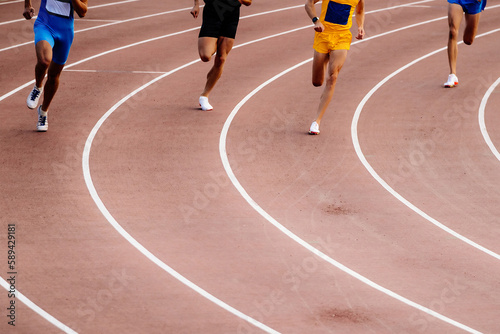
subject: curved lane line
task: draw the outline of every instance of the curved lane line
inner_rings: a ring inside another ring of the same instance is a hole
[[[352,122],[351,128],[351,132],[353,144],[358,157],[365,167],[375,180],[377,180],[387,191],[413,211],[439,228],[452,235],[458,239],[487,254],[499,260],[500,260],[500,255],[482,246],[462,235],[456,232],[432,217],[423,211],[406,199],[396,191],[381,177],[378,174],[369,163],[363,153],[359,142],[357,126],[359,121],[360,115],[366,103],[376,91],[392,78],[403,71],[421,61],[447,49],[447,47],[443,47],[419,58],[400,68],[388,76],[376,85],[363,99],[356,109]],[[496,29],[489,32],[476,36],[477,39],[500,31],[500,29]]]
[[[200,28],[199,26],[192,28],[186,30],[161,36],[138,42],[106,51],[65,66],[65,69],[67,69],[90,60],[115,52],[139,45],[146,43],[196,30]],[[371,38],[380,37],[398,31],[415,27],[421,24],[425,24],[447,18],[445,17],[441,17],[439,18],[412,25],[374,36]],[[29,87],[35,83],[35,79],[28,82],[9,92],[0,97],[0,102],[10,96],[25,88]],[[390,10],[402,7],[406,7],[415,4],[432,1],[435,0],[424,0],[397,6],[389,7],[385,10]],[[265,40],[266,38],[279,36],[289,33],[285,32],[262,38],[257,41]],[[303,27],[292,30],[293,31],[310,28],[311,24]],[[369,14],[382,11],[382,9],[377,9],[379,10],[370,11],[365,14]],[[283,10],[293,9],[297,6],[284,8]],[[255,14],[247,16],[249,17],[253,17],[257,15]],[[266,13],[273,13],[276,11],[263,12]],[[245,45],[251,44],[253,42],[249,42],[244,44]],[[236,48],[244,45],[234,46]],[[120,21],[121,24],[126,21]],[[0,52],[4,50],[1,48]],[[158,13],[153,15],[159,15]],[[26,44],[33,43],[30,42]],[[21,45],[17,45],[16,47]]]
[[[104,55],[148,42],[176,35],[183,32],[179,32],[150,39],[146,41],[135,43],[122,47],[107,51],[66,66],[65,68],[70,68],[87,61]],[[42,317],[49,321],[54,318],[49,314],[45,314],[45,311],[25,298],[29,301],[28,306]],[[24,88],[25,88],[34,83],[34,80],[29,82],[0,97],[0,102],[10,96]],[[303,29],[310,28],[310,24],[308,26],[295,29],[288,32],[281,33],[259,39],[259,41],[278,36]],[[400,7],[404,7],[419,3],[431,1],[433,0],[426,0],[398,6],[388,7],[386,10],[394,9]],[[8,290],[6,281],[0,276],[0,281],[1,285]],[[234,47],[234,49],[246,45],[252,44],[257,41],[252,41]],[[412,25],[407,27],[396,30],[392,32],[403,30],[417,25]],[[184,32],[198,29],[199,27],[185,30]],[[172,73],[187,66],[182,66],[182,67],[168,73]],[[371,12],[367,12],[367,14],[382,11],[380,10],[376,10]],[[384,33],[373,37],[372,38],[385,35],[388,33]],[[68,333],[75,333],[70,328]],[[436,20],[431,20],[426,22],[427,24]],[[83,158],[82,156],[82,165],[84,165]],[[286,9],[295,8],[293,7],[288,7]],[[22,296],[22,295],[18,290],[17,292]],[[440,21],[441,18],[435,19]],[[275,12],[276,11],[271,11],[268,13]],[[198,60],[193,62],[193,63],[200,61]],[[190,63],[186,65],[188,66],[192,64]],[[55,326],[59,328],[59,324]],[[67,327],[63,324],[60,325]],[[311,61],[309,60],[305,62]]]
[[[27,306],[45,319],[53,325],[64,332],[68,334],[76,334],[78,333],[64,324],[35,304],[29,299],[20,292],[17,289],[15,293],[15,298],[23,303]],[[10,285],[4,279],[0,277],[0,285],[4,287],[8,292],[10,289]]]
[[[180,70],[199,62],[201,61],[198,59],[191,62],[166,73],[156,78],[134,91],[119,102],[103,116],[95,128],[97,132],[102,123],[122,104],[131,97],[152,84]],[[67,69],[87,61],[121,50],[149,42],[186,32],[186,31],[180,32],[158,37],[111,50],[95,55],[66,66]],[[95,193],[96,197],[92,196],[97,205],[102,202],[96,192],[91,180],[89,166],[88,157],[85,163],[85,150],[83,159],[82,157],[83,162],[84,174],[85,175],[86,168],[88,168],[88,181],[86,177],[86,183],[92,195],[92,188]],[[133,245],[151,260],[163,269],[170,268],[158,259],[151,253],[141,245],[138,243]],[[272,38],[303,29],[307,27],[304,27],[291,30],[287,32],[277,34],[238,45],[233,48],[234,49],[260,41]],[[124,236],[129,234],[119,226],[115,226],[116,221],[114,219],[109,213],[103,204],[102,204],[104,211],[101,210],[104,216],[108,214],[112,220],[107,220],[128,240],[126,236]],[[41,316],[49,321],[54,318],[49,314],[45,314],[43,310],[33,303],[29,302],[28,306]],[[10,96],[22,89],[35,83],[33,80],[0,97],[0,102]],[[244,320],[246,320],[250,323],[253,324],[249,317],[239,311],[235,310],[235,315],[237,315]],[[8,290],[7,282],[0,276],[0,284]],[[84,148],[87,149],[88,141],[93,141],[93,136],[91,140],[92,132],[88,139]],[[192,289],[205,296],[199,287],[200,291],[190,286]],[[279,333],[271,329],[270,327],[268,333]],[[66,326],[62,324],[59,325],[56,321],[54,324],[59,328],[59,326]],[[199,29],[197,28],[187,30],[189,31]],[[241,316],[237,314],[237,311],[241,313]],[[88,149],[90,154],[90,145]],[[75,333],[74,331],[66,333]],[[90,180],[90,188],[88,182]],[[119,231],[123,231],[124,235]],[[262,329],[259,325],[255,325]],[[156,260],[160,261],[157,264]]]
[[[188,10],[191,8],[182,8],[184,9],[179,9],[165,12],[152,14],[144,16],[109,23],[92,27],[76,30],[74,34],[78,33],[98,29],[119,24],[132,22],[135,21],[154,17]],[[7,47],[0,49],[0,52],[6,51],[12,49],[23,46],[29,45],[33,45],[35,41],[31,40],[30,41]],[[194,28],[199,29],[200,27]]]
[[[185,30],[181,32],[166,35],[140,42],[135,43],[101,53],[84,59],[72,64],[66,66],[65,68],[67,69],[82,63],[99,57],[105,55],[121,50],[135,46],[175,35],[186,32]],[[49,314],[46,314],[46,312],[35,304],[31,302],[26,298],[28,302],[27,305],[33,310],[45,319],[51,322],[53,318],[55,320],[54,325],[59,328],[70,328],[60,323]],[[139,89],[128,95],[126,99],[130,98],[141,90],[144,89],[155,82],[162,79],[167,76],[200,61],[199,59],[196,60],[175,69],[153,80],[149,83],[144,85]],[[290,30],[291,31],[280,33],[245,43],[238,45],[233,48],[234,49],[260,41],[272,38],[303,29],[311,27],[309,26]],[[34,80],[29,82],[0,97],[0,102],[10,96],[14,94],[22,89],[34,84]],[[9,290],[7,283],[1,276],[0,279],[0,285]],[[106,118],[117,108],[114,108],[113,111],[109,112],[105,114]],[[245,317],[250,318],[242,313],[242,319],[247,320]],[[271,329],[267,333],[279,333]],[[139,244],[137,244],[136,249],[139,245],[141,247],[140,252],[142,248],[149,253],[148,251]],[[77,333],[70,329],[66,333]],[[199,29],[199,27],[186,30],[189,31]],[[97,200],[102,203],[102,202],[97,195]],[[121,104],[127,100],[125,100],[118,102]],[[104,115],[102,120],[103,123],[105,120]],[[90,183],[91,182],[90,171],[89,172]],[[88,156],[86,164],[88,167]],[[120,227],[121,231],[122,229],[124,233],[128,233],[126,232]],[[85,162],[82,162],[83,166],[85,166]],[[15,291],[21,295],[22,295],[19,291]],[[150,253],[153,257],[155,256]],[[118,107],[116,104],[115,107]],[[85,158],[82,158],[83,161]],[[87,142],[86,145],[87,148]]]
[[[243,197],[257,212],[278,229],[295,241],[319,257],[352,276],[372,287],[390,296],[437,318],[464,330],[473,333],[481,333],[473,329],[456,321],[446,317],[432,310],[422,306],[395,293],[381,286],[334,260],[325,254],[310,245],[278,222],[264,210],[252,199],[241,185],[233,172],[228,160],[226,148],[227,134],[232,121],[239,110],[247,101],[265,87],[282,76],[295,69],[311,61],[311,58],[288,69],[272,78],[258,87],[243,99],[233,110],[226,121],[222,130],[220,139],[219,148],[221,159],[227,174],[233,184]],[[442,48],[422,57],[395,72],[381,82],[369,94],[374,92],[388,80],[405,69],[422,60],[446,49]],[[358,156],[365,166],[379,182],[383,181],[370,166],[361,152],[359,147],[359,151],[356,149]],[[498,255],[477,244],[473,243],[475,247],[493,256]],[[459,234],[436,221],[447,232],[455,236],[459,236]],[[370,38],[352,43],[353,45],[359,43],[370,40],[381,35],[377,35]],[[423,23],[410,26],[412,27],[436,21],[444,18],[439,18],[434,20],[430,20]],[[477,38],[491,34],[500,30],[498,29],[477,36]],[[353,141],[357,140],[357,131],[352,130],[353,137]],[[384,35],[409,28],[408,27],[381,34]],[[356,110],[358,120],[360,111]],[[468,238],[462,237],[461,240],[466,241]],[[353,124],[357,124],[357,121],[353,120]],[[494,6],[489,8],[495,8],[500,6]],[[405,200],[409,205],[413,205]],[[425,216],[430,217],[422,212]]]
[[[250,205],[255,210],[264,218],[275,227],[294,241],[314,254],[342,271],[375,289],[418,310],[428,314],[445,322],[470,333],[482,333],[421,305],[406,298],[374,282],[330,257],[314,247],[305,241],[281,224],[258,205],[239,182],[234,173],[229,162],[226,149],[227,135],[232,121],[242,106],[251,98],[266,86],[293,70],[311,61],[313,59],[308,59],[278,74],[259,86],[244,98],[233,110],[227,119],[222,130],[219,145],[220,156],[225,170],[229,178],[235,187],[242,196]]]
[[[94,55],[71,64],[65,66],[65,69],[67,69],[83,63],[100,57],[106,55],[119,51],[136,46],[150,42],[155,41],[177,35],[192,31],[199,29],[199,27],[193,28],[165,35],[149,39],[127,45],[110,50]],[[36,80],[32,80],[28,82],[9,92],[0,97],[0,102],[10,96],[25,88],[30,86],[34,84]]]
[[[137,17],[113,22],[105,24],[87,28],[76,30],[74,34],[102,28],[115,25],[136,21],[164,15],[169,14],[180,12],[186,12],[193,8],[189,7],[159,13],[151,14],[144,16]],[[298,6],[292,6],[249,15],[240,17],[241,20],[258,16],[270,14],[287,10],[303,7],[303,5]],[[0,52],[6,51],[12,49],[19,47],[28,45],[33,44],[33,41],[29,41],[0,49]],[[4,24],[12,23],[16,22],[27,21],[24,19],[15,20],[3,23]],[[433,0],[424,0],[418,2],[435,1]],[[202,26],[199,26],[193,29],[198,29]],[[396,6],[392,8],[399,7]]]
[[[484,139],[490,149],[496,158],[500,161],[500,154],[496,148],[489,135],[486,127],[485,118],[485,110],[487,102],[490,96],[496,88],[500,83],[500,78],[490,86],[482,100],[480,106],[478,116],[480,129]]]
[[[89,10],[92,9],[98,8],[111,6],[116,5],[121,5],[125,3],[140,1],[138,0],[127,0],[123,1],[117,2],[102,4],[103,5],[89,6],[88,8]],[[0,25],[4,25],[14,23],[28,21],[24,18],[20,19],[17,19],[9,21],[0,22]],[[36,15],[31,18],[33,20],[34,20],[38,17]]]
[[[0,1],[0,5],[12,4],[15,3],[22,2],[25,0],[13,0],[15,1],[1,2]]]
[[[99,196],[93,184],[91,175],[89,162],[92,143],[101,126],[114,111],[129,99],[141,91],[160,80],[178,71],[194,64],[201,60],[197,59],[160,76],[143,85],[122,99],[103,115],[94,127],[88,137],[85,146],[82,158],[82,166],[85,182],[93,199],[97,206],[111,225],[127,240],[150,260],[161,268],[184,284],[219,306],[253,325],[270,333],[277,333],[276,331],[235,309],[199,287],[184,277],[172,268],[159,259],[133,238],[114,218],[109,212]],[[233,48],[234,49],[251,44],[311,27],[310,25],[304,27],[293,29],[289,31],[269,36],[238,45]],[[399,31],[406,28],[394,30]],[[387,35],[385,33],[377,36]],[[390,9],[397,8],[392,6]],[[410,25],[412,27],[417,25]],[[305,63],[311,60],[307,60]]]
[[[100,198],[94,186],[90,172],[90,167],[89,160],[92,143],[101,126],[112,113],[130,98],[160,80],[174,73],[201,61],[197,59],[160,76],[138,88],[128,95],[123,98],[103,115],[93,128],[86,142],[83,153],[82,162],[82,166],[85,182],[92,198],[101,212],[109,223],[115,228],[120,235],[151,261],[176,279],[213,303],[254,326],[259,328],[268,333],[278,334],[278,332],[264,324],[254,319],[229,305],[211,294],[186,278],[162,261],[147,249],[128,233],[114,218],[110,213]]]
[[[154,38],[117,48],[89,57],[66,66],[66,69],[96,58],[121,50],[172,36],[199,29],[199,27],[186,30]],[[20,300],[42,317],[67,333],[72,334],[76,332],[60,322],[28,299],[17,290],[16,293],[20,296]],[[110,109],[101,119],[96,131],[110,114],[120,105],[134,95],[145,88],[169,75],[194,64],[201,61],[198,59],[162,75],[151,81],[127,96],[118,103],[113,110]],[[228,310],[242,319],[263,330],[269,333],[276,334],[280,333],[265,325],[260,323],[239,311],[220,301],[222,307]],[[134,241],[133,245],[151,260],[166,271],[169,267],[158,259],[129,235]],[[181,277],[178,273],[179,277],[173,276],[200,294],[209,299],[211,295],[195,285],[186,279],[182,281]],[[309,27],[309,26],[291,30],[287,32],[277,34],[235,46],[233,49],[257,42],[300,30]],[[0,97],[0,102],[8,97],[29,86],[35,83],[33,80],[25,84]],[[110,220],[110,222],[123,236],[128,234],[120,225],[116,226]],[[10,288],[6,281],[0,276],[0,283],[7,291]],[[82,160],[82,166],[88,166],[88,155],[85,163],[85,151]],[[96,203],[103,203],[95,192],[97,198],[92,197]],[[109,215],[112,220],[116,222],[103,205],[105,212],[102,212],[106,217],[105,211]],[[92,184],[89,171],[88,177],[90,181],[91,187],[95,190]],[[90,134],[85,147],[89,144]],[[174,270],[171,274],[177,273]],[[86,179],[87,186],[89,181]]]

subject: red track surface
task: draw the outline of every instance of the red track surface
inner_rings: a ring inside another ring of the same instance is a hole
[[[87,18],[75,21],[75,29],[97,28],[77,33],[62,83],[51,108],[49,133],[35,133],[36,114],[24,106],[30,87],[8,94],[32,80],[35,57],[32,43],[0,51],[0,104],[1,186],[0,276],[7,280],[7,224],[16,224],[17,290],[65,326],[68,333],[265,333],[195,292],[144,256],[111,226],[89,193],[82,166],[86,141],[97,122],[107,111],[114,110],[97,132],[90,151],[90,175],[98,196],[116,222],[151,254],[197,286],[246,315],[280,333],[467,333],[461,325],[485,333],[500,333],[500,249],[499,201],[500,163],[483,140],[477,120],[479,105],[487,90],[500,77],[499,48],[500,31],[478,38],[472,47],[459,46],[459,87],[442,89],[448,70],[445,50],[429,56],[394,76],[369,97],[370,90],[393,72],[447,44],[446,1],[433,0],[406,7],[392,1],[367,0],[367,12],[366,23],[367,41],[353,45],[319,136],[306,136],[322,91],[310,85],[311,63],[306,63],[265,86],[240,107],[228,130],[226,148],[234,175],[251,198],[274,219],[325,256],[318,257],[279,230],[250,206],[231,182],[221,162],[219,143],[226,120],[238,103],[261,84],[312,56],[312,28],[306,28],[236,48],[231,53],[222,78],[211,97],[214,112],[201,112],[196,105],[210,65],[197,62],[166,76],[112,109],[124,97],[155,78],[197,59],[197,29],[175,34],[199,26],[202,20],[193,20],[187,10],[101,27],[109,20],[123,20],[190,7],[193,2],[143,0],[90,9]],[[236,45],[307,26],[302,0],[267,0],[242,9],[242,17],[296,5],[295,8],[241,19]],[[9,299],[6,291],[0,293],[0,333],[58,333],[62,331],[17,299],[15,328],[7,324]],[[357,155],[350,135],[354,115],[364,96],[368,97],[357,124],[360,149],[380,178],[395,192],[428,216],[493,253],[489,255],[442,230],[397,199],[368,172]],[[33,40],[32,22],[22,21],[0,25],[0,50]],[[457,322],[453,325],[381,292],[325,261],[327,256],[392,292]],[[485,121],[492,142],[500,148],[499,88],[488,98]],[[479,35],[500,28],[500,2],[492,0],[481,18]],[[0,4],[0,23],[22,18],[22,3]],[[170,34],[174,35],[102,55],[73,66],[77,62],[123,46]],[[419,23],[423,24],[374,38],[381,34]],[[90,6],[105,4],[107,0],[91,1]]]

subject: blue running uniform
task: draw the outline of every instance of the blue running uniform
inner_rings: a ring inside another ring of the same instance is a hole
[[[474,15],[479,13],[484,10],[486,6],[487,0],[483,0],[479,1],[475,0],[448,0],[449,3],[453,4],[457,4],[461,6],[466,14]]]
[[[41,0],[41,3],[37,19],[34,25],[35,41],[35,45],[40,41],[46,41],[51,45],[53,52],[52,61],[57,64],[62,65],[66,63],[73,40],[74,36],[74,19],[73,8],[71,0]]]

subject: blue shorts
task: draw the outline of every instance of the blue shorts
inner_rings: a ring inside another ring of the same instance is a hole
[[[461,6],[466,14],[469,14],[474,15],[479,13],[484,10],[487,0],[478,1],[476,0],[448,0],[448,3],[453,4],[457,4]]]
[[[35,45],[40,41],[47,41],[51,45],[53,53],[52,58],[53,62],[60,65],[64,65],[67,61],[74,36],[74,30],[71,28],[60,29],[56,30],[52,28],[46,24],[41,20],[37,19],[34,25],[35,41]]]

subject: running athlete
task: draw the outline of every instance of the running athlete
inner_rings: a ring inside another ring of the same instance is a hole
[[[473,42],[478,29],[480,14],[485,8],[487,0],[448,0],[448,14],[449,30],[448,51],[448,55],[450,71],[447,82],[443,86],[447,88],[455,87],[458,83],[458,79],[456,75],[457,57],[458,52],[457,41],[458,34],[461,21],[465,12],[465,17],[466,25],[463,37],[463,40],[466,45],[471,45]]]
[[[214,54],[216,53],[213,67],[208,73],[205,87],[199,99],[199,103],[202,110],[206,111],[213,110],[208,100],[209,95],[222,74],[224,65],[228,55],[233,46],[239,21],[241,5],[250,6],[253,0],[204,0],[205,4],[203,12],[203,21],[198,40],[198,49],[200,57],[203,62],[209,62]],[[194,6],[191,13],[195,19],[198,17],[200,9],[199,0],[194,0]]]
[[[324,83],[325,73],[327,69],[327,76],[326,83],[317,112],[317,117],[310,127],[309,134],[316,135],[320,133],[319,126],[322,118],[332,98],[339,73],[347,57],[347,53],[350,48],[352,37],[350,30],[352,23],[352,18],[355,11],[356,22],[358,27],[356,39],[362,39],[364,36],[364,18],[365,14],[364,7],[364,0],[323,0],[321,14],[318,18],[316,14],[315,4],[321,0],[306,0],[305,9],[314,24],[315,35],[313,64],[312,75],[312,82],[315,87],[320,87]]]
[[[44,95],[43,104],[38,107],[38,117],[37,130],[44,132],[48,130],[47,112],[54,96],[58,88],[60,75],[63,69],[68,57],[74,34],[74,10],[80,17],[84,17],[87,11],[87,0],[41,0],[39,12],[38,16],[34,24],[35,42],[35,47],[37,58],[37,63],[35,67],[35,84],[27,99],[27,107],[34,110],[38,105],[39,99],[44,90]],[[31,0],[25,0],[25,6],[23,15],[28,21],[35,15],[35,11],[31,4]],[[43,80],[47,73],[47,81],[43,87]]]

